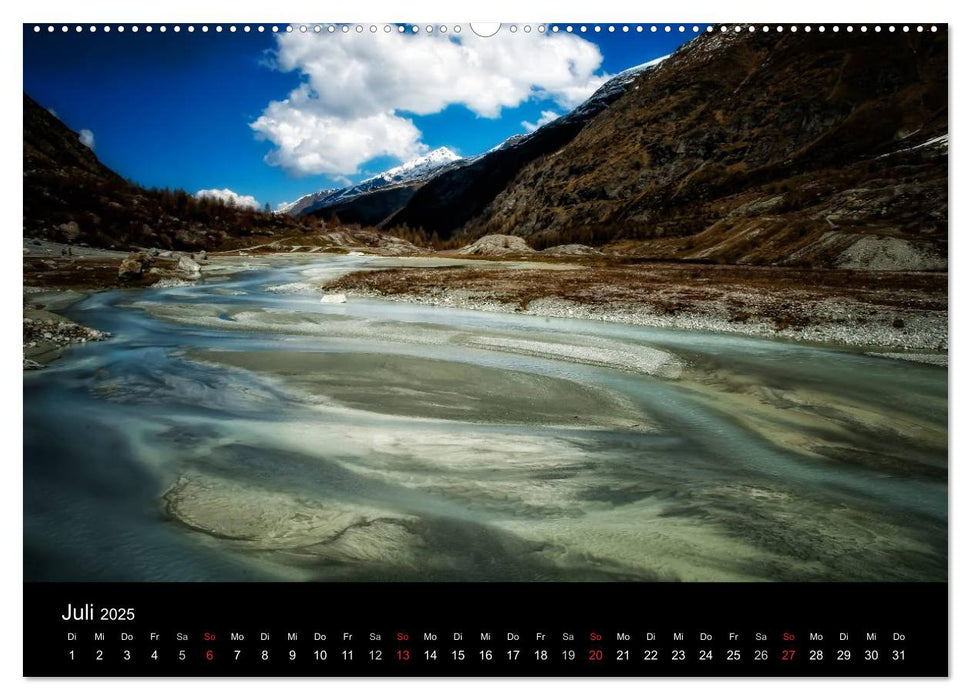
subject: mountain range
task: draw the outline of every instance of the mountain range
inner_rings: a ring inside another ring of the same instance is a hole
[[[514,136],[490,152],[427,172],[404,187],[389,183],[312,213],[394,230],[418,230],[459,246],[491,233],[521,236],[536,249],[579,242],[635,257],[808,266],[880,266],[931,269],[947,267],[947,34],[732,33],[701,35],[667,58],[620,73],[577,109],[530,134]]]
[[[559,148],[575,136],[583,126],[621,96],[638,74],[656,67],[664,57],[624,70],[604,83],[593,95],[572,111],[542,126],[531,133],[514,135],[485,153],[463,159],[447,148],[440,148],[424,156],[347,188],[321,191],[303,197],[281,210],[294,215],[312,215],[327,219],[336,216],[342,222],[390,228],[407,227],[443,235],[477,215],[525,163]]]
[[[537,248],[566,242],[605,246],[613,250],[652,258],[686,258],[735,263],[839,266],[871,262],[892,265],[896,256],[905,267],[941,267],[947,256],[948,103],[946,33],[774,33],[728,34],[704,35],[684,46],[652,72],[640,75],[619,100],[592,119],[569,145],[525,165],[484,210],[457,233],[471,239],[487,233],[520,235]]]
[[[308,214],[325,208],[328,214],[334,214],[334,208],[341,203],[371,193],[390,188],[398,188],[405,185],[422,183],[448,167],[463,159],[446,147],[441,147],[362,181],[347,187],[321,190],[301,197],[294,202],[284,204],[277,208],[277,212],[296,216]]]
[[[486,153],[464,159],[445,147],[351,186],[308,194],[273,215],[203,205],[182,193],[141,189],[110,171],[56,118],[24,95],[24,233],[63,239],[80,234],[106,245],[217,246],[229,239],[319,230],[320,222],[333,220],[388,232],[412,241],[456,248],[490,233],[520,236],[536,250],[577,242],[631,258],[818,267],[874,267],[880,269],[944,269],[947,263],[948,199],[947,30],[936,33],[710,33],[697,37],[669,56],[615,75],[579,107],[530,133],[513,136]]]

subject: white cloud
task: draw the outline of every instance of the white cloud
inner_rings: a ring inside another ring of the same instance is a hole
[[[81,129],[79,132],[79,141],[84,145],[93,151],[95,147],[95,139],[94,135],[92,131],[88,129]]]
[[[258,209],[260,205],[258,201],[253,197],[249,195],[240,195],[229,189],[206,189],[200,190],[194,195],[198,198],[210,198],[220,200],[227,204],[242,208]]]
[[[535,123],[524,120],[520,123],[528,132],[532,132],[562,116],[553,110],[543,110],[539,119]]]
[[[420,141],[421,133],[410,120],[396,116],[391,110],[371,115],[348,119],[333,116],[316,109],[311,98],[296,98],[292,93],[290,99],[283,102],[272,102],[252,126],[278,148],[265,156],[268,164],[279,166],[294,175],[325,174],[336,176],[356,173],[361,164],[377,156],[386,155],[405,160],[415,157],[425,150]]]
[[[271,102],[250,126],[275,146],[265,160],[295,175],[324,174],[334,176],[356,174],[362,164],[380,155],[405,161],[429,150],[416,126],[405,113],[424,115],[438,113],[450,105],[463,105],[479,117],[497,118],[503,108],[513,108],[530,99],[550,99],[566,110],[582,102],[610,76],[597,73],[603,60],[598,46],[571,34],[530,35],[503,31],[487,40],[470,32],[451,36],[439,34],[411,36],[397,33],[327,35],[296,32],[278,35],[274,65],[282,71],[300,71],[305,80],[283,100]]]

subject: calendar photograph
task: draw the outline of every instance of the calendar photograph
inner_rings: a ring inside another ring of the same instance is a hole
[[[24,24],[23,30],[23,583],[592,584],[944,584],[948,570],[948,27],[940,25],[530,24]]]

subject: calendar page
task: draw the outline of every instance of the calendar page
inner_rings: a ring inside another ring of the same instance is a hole
[[[948,25],[928,23],[550,23],[29,23],[23,24],[23,512],[24,676],[946,676],[948,672]]]

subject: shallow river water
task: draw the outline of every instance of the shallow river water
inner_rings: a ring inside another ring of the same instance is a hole
[[[743,337],[354,299],[339,305],[320,303],[319,282],[353,269],[392,264],[387,259],[337,256],[252,261],[252,269],[190,287],[104,292],[86,298],[62,312],[80,323],[113,333],[111,340],[70,348],[58,363],[24,376],[24,574],[27,580],[690,580],[694,581],[945,580],[947,564],[947,369],[847,351]]]

